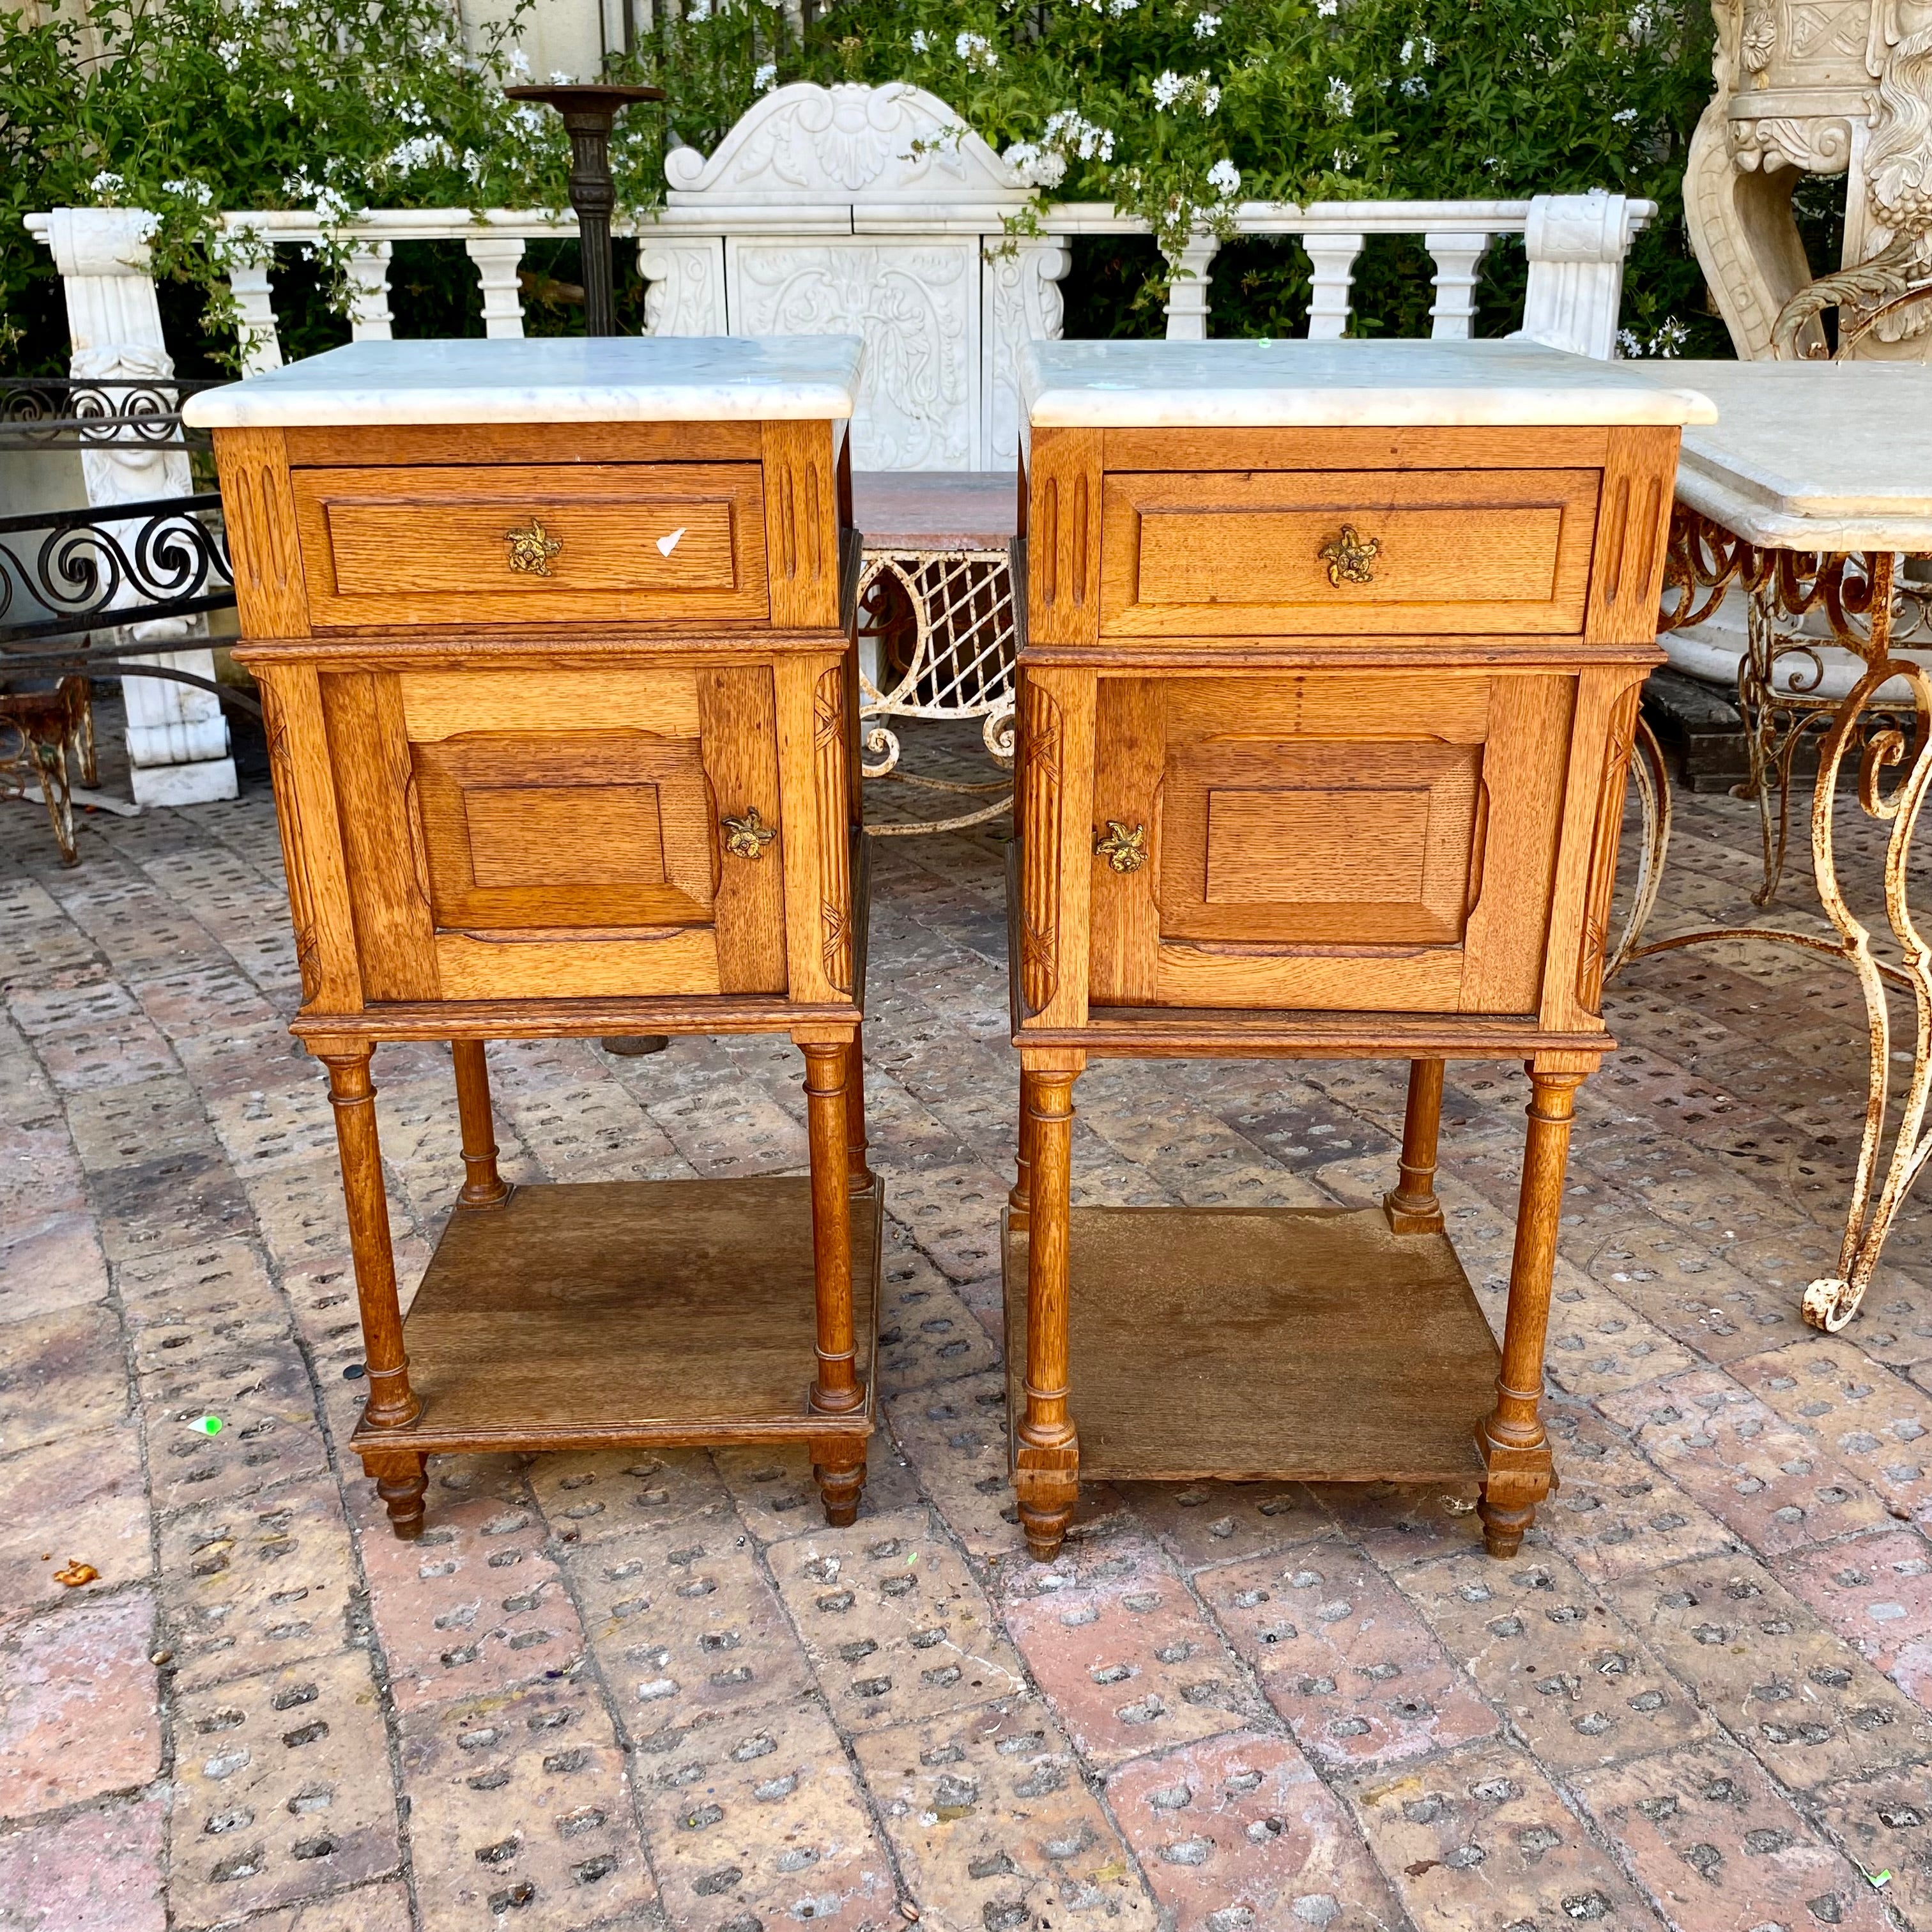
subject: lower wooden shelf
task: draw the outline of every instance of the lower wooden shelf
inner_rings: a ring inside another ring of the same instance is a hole
[[[518,1187],[502,1208],[453,1212],[405,1320],[404,1339],[422,1414],[408,1429],[357,1430],[351,1447],[433,1453],[476,1449],[661,1446],[863,1438],[871,1432],[882,1208],[880,1184],[851,1200],[854,1327],[867,1400],[862,1409],[836,1418],[812,1415],[806,1403],[814,1366],[815,1306],[809,1180],[801,1177],[742,1180],[539,1185]]]
[[[1378,1208],[1236,1210],[1075,1208],[1070,1219],[1068,1318],[1071,1397],[1082,1478],[1461,1481],[1484,1474],[1472,1432],[1493,1407],[1500,1352],[1450,1242],[1444,1234],[1396,1235]],[[1009,1421],[1024,1414],[1027,1322],[1028,1233],[1003,1225]]]

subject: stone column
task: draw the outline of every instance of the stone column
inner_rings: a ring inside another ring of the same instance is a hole
[[[63,280],[73,352],[70,374],[76,380],[128,378],[164,382],[175,370],[164,345],[148,246],[155,218],[142,210],[57,208],[32,225],[52,251]],[[142,806],[182,806],[234,798],[238,793],[226,725],[215,694],[186,685],[128,676],[123,685],[134,799]],[[89,446],[81,460],[88,504],[97,506],[192,494],[190,464],[185,451],[130,443]],[[184,640],[206,638],[206,620],[197,616],[159,620],[127,627],[128,642],[157,646],[149,662],[212,680],[215,671],[211,650]],[[116,532],[131,543],[136,525]],[[121,661],[130,674],[142,659]]]
[[[389,242],[362,238],[356,242],[346,259],[346,273],[350,290],[349,311],[352,340],[392,340],[392,316],[390,304],[388,277],[392,245]]]
[[[1167,340],[1202,340],[1207,339],[1209,307],[1210,268],[1220,244],[1218,238],[1210,233],[1196,233],[1178,257],[1167,257],[1172,279],[1166,307]]]
[[[1480,264],[1491,238],[1486,232],[1426,231],[1424,244],[1435,262],[1436,272],[1432,280],[1436,296],[1431,309],[1432,334],[1437,340],[1468,340],[1476,310],[1476,291],[1479,283]]]
[[[1630,245],[1646,218],[1640,205],[1622,196],[1594,189],[1586,194],[1538,196],[1532,200],[1524,235],[1528,268],[1522,337],[1600,360],[1615,358],[1624,262]]]
[[[488,338],[516,338],[524,334],[524,320],[518,275],[526,243],[522,237],[494,235],[465,238],[464,246],[478,274],[485,334]]]
[[[1354,264],[1365,244],[1364,233],[1312,232],[1302,234],[1301,243],[1312,263],[1312,283],[1308,334],[1310,340],[1340,339],[1344,335],[1350,310]]]

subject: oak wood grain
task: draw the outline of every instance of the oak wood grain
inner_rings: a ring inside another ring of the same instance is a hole
[[[272,429],[226,429],[214,432],[214,454],[240,626],[244,635],[292,638],[307,636],[310,626],[284,432]]]
[[[1103,486],[1104,556],[1101,574],[1101,636],[1172,633],[1453,634],[1460,630],[1561,634],[1582,630],[1596,507],[1598,472],[1556,470],[1455,472],[1303,471],[1108,475]],[[1322,551],[1347,530],[1378,552],[1361,566],[1367,581],[1332,578]]]
[[[419,424],[368,424],[292,428],[286,431],[289,461],[298,466],[362,467],[376,466],[759,461],[762,454],[761,426],[755,422],[722,421],[710,422]]]
[[[716,926],[720,990],[728,992],[784,992],[788,986],[784,896],[785,836],[778,774],[773,678],[767,664],[701,670],[697,681],[701,753],[709,794],[710,850],[716,884],[712,912]],[[779,837],[754,860],[735,857],[724,853],[719,821],[724,814],[741,818],[753,810]]]
[[[1044,643],[1091,644],[1098,636],[1101,551],[1101,431],[1058,429],[1034,431],[1028,467],[1030,498],[1026,515],[1028,634]]]
[[[830,423],[772,420],[763,426],[764,548],[769,563],[770,621],[777,625],[836,626],[838,623],[839,502]]]
[[[766,621],[768,617],[760,466],[755,464],[684,464],[310,469],[292,472],[292,488],[313,626],[561,622]],[[536,522],[556,548],[542,573],[512,568],[509,533]]]

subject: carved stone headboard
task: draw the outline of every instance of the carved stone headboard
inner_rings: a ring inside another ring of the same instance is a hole
[[[1717,30],[1716,91],[1691,142],[1685,184],[1687,220],[1698,258],[1742,358],[1823,351],[1817,312],[1838,307],[1840,339],[1855,356],[1932,360],[1932,0],[1712,0]],[[1845,242],[1840,264],[1809,265],[1791,212],[1792,190],[1803,172],[1846,176]]]
[[[992,148],[938,98],[910,86],[800,83],[774,90],[743,116],[709,159],[686,147],[667,157],[668,203],[662,222],[640,235],[639,270],[647,281],[646,327],[654,334],[860,333],[868,346],[852,434],[854,464],[868,470],[946,470],[1010,469],[1017,460],[1018,407],[1013,356],[1020,341],[1059,335],[1067,244],[1050,237],[1008,238],[1004,221],[1028,206],[1029,195]]]

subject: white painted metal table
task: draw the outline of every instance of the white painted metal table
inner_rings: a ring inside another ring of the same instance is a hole
[[[1908,901],[1908,860],[1932,772],[1932,368],[1880,362],[1696,363],[1631,364],[1669,388],[1694,387],[1718,405],[1718,424],[1688,427],[1684,436],[1664,595],[1666,629],[1705,622],[1734,584],[1748,598],[1748,648],[1739,668],[1739,693],[1751,736],[1753,784],[1763,812],[1766,878],[1756,902],[1768,903],[1780,872],[1792,757],[1809,734],[1819,749],[1810,823],[1816,885],[1836,938],[1766,926],[1700,929],[1643,944],[1670,829],[1666,777],[1654,740],[1642,733],[1636,775],[1646,812],[1646,843],[1630,920],[1611,969],[1649,954],[1712,940],[1762,938],[1844,959],[1857,974],[1870,1029],[1868,1108],[1836,1271],[1807,1287],[1803,1313],[1814,1326],[1836,1331],[1856,1314],[1898,1213],[1932,1150],[1924,1120],[1932,1092],[1932,959]],[[1888,827],[1883,878],[1886,910],[1898,956],[1876,956],[1872,932],[1850,909],[1840,880],[1838,779],[1848,758],[1856,760],[1858,809]],[[1909,992],[1915,1008],[1911,1073],[1900,1106],[1893,1110],[1892,991]]]

